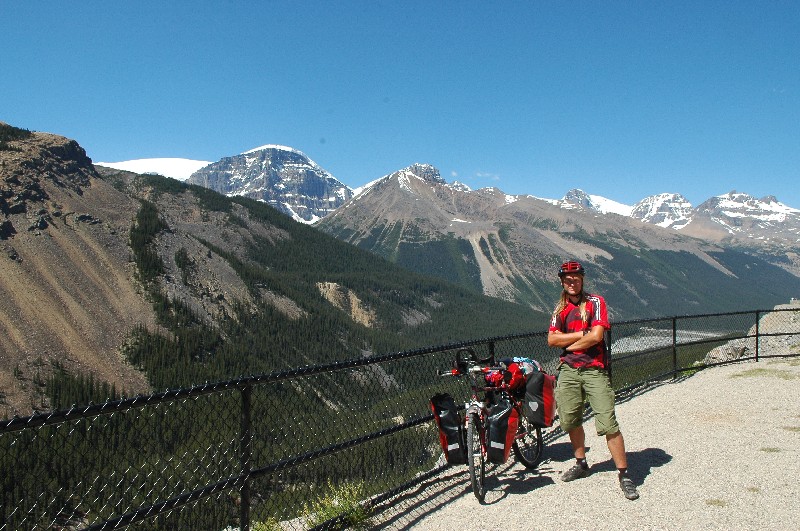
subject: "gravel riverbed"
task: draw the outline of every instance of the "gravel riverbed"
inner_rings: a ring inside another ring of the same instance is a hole
[[[798,448],[800,437],[800,360],[775,358],[708,369],[678,381],[658,385],[617,404],[617,413],[628,451],[629,469],[642,497],[635,501],[626,501],[618,485],[616,471],[603,438],[595,435],[593,418],[586,423],[588,455],[592,473],[588,477],[565,484],[558,476],[574,462],[567,435],[560,434],[547,442],[539,469],[530,472],[510,458],[508,463],[491,470],[485,504],[480,504],[471,492],[466,466],[453,466],[443,474],[394,501],[392,509],[383,512],[374,523],[374,529],[412,529],[422,531],[520,530],[687,529],[764,529],[777,530],[800,529],[800,507],[796,505],[800,491]]]

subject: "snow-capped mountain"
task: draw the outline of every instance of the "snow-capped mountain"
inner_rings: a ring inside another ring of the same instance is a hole
[[[654,224],[662,227],[675,229],[679,230],[685,227],[692,220],[692,206],[690,202],[680,194],[670,193],[663,193],[648,197],[638,202],[631,210],[629,215],[644,222]]]
[[[180,158],[148,158],[117,162],[97,162],[95,165],[108,167],[120,170],[143,174],[156,174],[184,181],[190,177],[192,173],[210,164],[210,161],[205,161]]]
[[[748,239],[772,243],[783,241],[796,245],[800,242],[800,210],[784,205],[773,196],[769,196],[759,199],[747,194],[733,191],[726,194],[710,198],[695,208],[691,227],[706,229],[699,233],[705,236],[709,227],[713,227],[729,239],[738,240]]]
[[[277,145],[265,145],[234,156],[224,158],[193,173],[187,182],[209,188],[229,196],[245,196],[266,202],[300,222],[313,223],[336,209],[353,195],[353,191],[322,168],[300,151],[289,147]]]
[[[697,210],[711,215],[724,216],[728,218],[749,218],[767,223],[783,222],[792,217],[800,215],[800,210],[792,208],[780,202],[773,196],[769,196],[759,199],[744,193],[740,193],[735,190],[723,195],[712,197],[700,205]]]
[[[580,209],[601,214],[615,213],[658,226],[682,231],[691,236],[714,240],[759,241],[765,243],[772,243],[796,245],[800,242],[800,210],[788,206],[780,202],[773,196],[758,199],[750,195],[734,191],[710,198],[696,208],[682,195],[675,193],[664,193],[646,197],[631,207],[594,195],[590,195],[579,189],[572,189],[560,200],[550,200],[551,204],[567,209]]]

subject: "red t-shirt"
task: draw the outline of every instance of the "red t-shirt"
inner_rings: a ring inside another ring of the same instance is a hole
[[[565,333],[589,330],[593,327],[599,325],[603,326],[607,330],[611,330],[607,315],[607,308],[604,298],[598,295],[590,294],[582,295],[586,301],[587,322],[582,322],[579,306],[568,301],[567,305],[559,314],[554,316],[551,321],[549,331],[560,331]],[[608,363],[604,341],[601,342],[586,350],[571,352],[565,350],[561,357],[561,361],[574,368],[588,367],[607,368]]]

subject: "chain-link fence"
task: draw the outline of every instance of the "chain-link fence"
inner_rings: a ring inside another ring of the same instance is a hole
[[[559,352],[547,347],[546,331],[455,344],[288,371],[31,416],[0,421],[1,530],[54,529],[191,529],[196,530],[341,528],[397,502],[398,495],[445,470],[428,399],[437,392],[450,392],[458,401],[467,399],[467,387],[458,379],[437,377],[438,370],[451,368],[456,349],[470,346],[482,357],[530,357],[539,360],[550,373],[556,370]],[[779,310],[678,317],[613,323],[613,384],[620,394],[640,388],[651,382],[719,363],[800,354],[800,306]]]

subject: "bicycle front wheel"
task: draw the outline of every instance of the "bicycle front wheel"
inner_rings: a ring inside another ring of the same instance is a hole
[[[469,415],[467,425],[467,437],[468,467],[473,491],[477,499],[482,503],[484,500],[486,491],[485,482],[485,456],[482,441],[482,422],[478,413],[474,412]]]
[[[512,447],[515,455],[520,462],[527,468],[533,469],[537,467],[541,459],[543,447],[541,428],[535,427],[528,422],[524,415],[520,415],[519,420],[517,433]]]

